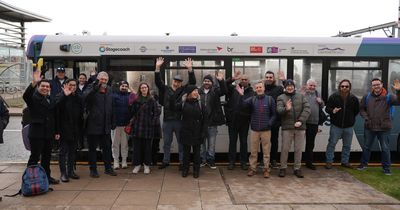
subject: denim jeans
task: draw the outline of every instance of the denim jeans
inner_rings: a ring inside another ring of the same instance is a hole
[[[208,162],[214,162],[215,158],[215,151],[216,137],[218,133],[218,131],[217,126],[209,126],[208,128],[208,132],[207,136],[205,140],[201,146],[201,158],[203,163]]]
[[[337,143],[340,138],[343,140],[343,144],[341,156],[341,163],[349,163],[350,152],[351,148],[353,133],[353,127],[345,128],[340,128],[332,124],[330,128],[330,134],[326,151],[326,162],[329,163],[333,163],[334,159],[334,155],[335,149]]]
[[[180,120],[171,120],[169,121],[164,121],[163,124],[163,138],[164,142],[163,149],[164,153],[163,162],[169,164],[170,162],[170,158],[171,146],[173,139],[173,134],[175,131],[175,135],[178,143],[179,159],[179,162],[182,163],[183,157],[183,147],[181,143],[180,142],[180,132],[182,125]]]
[[[361,160],[361,164],[365,166],[367,166],[370,158],[371,151],[371,147],[374,145],[376,136],[378,138],[381,151],[381,161],[383,169],[390,169],[391,161],[389,143],[389,137],[390,131],[372,131],[368,129],[365,129],[364,134],[364,140],[363,151]]]

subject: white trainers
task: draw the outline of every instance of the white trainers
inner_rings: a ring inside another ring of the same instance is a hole
[[[122,169],[126,169],[128,166],[127,167],[127,163],[126,159],[122,159]]]
[[[150,167],[146,165],[144,165],[144,174],[150,174]]]
[[[119,161],[118,160],[114,160],[113,170],[114,169],[115,170],[119,169]]]
[[[136,165],[132,171],[133,174],[137,174],[140,170],[141,169],[141,165],[137,165],[137,167]]]

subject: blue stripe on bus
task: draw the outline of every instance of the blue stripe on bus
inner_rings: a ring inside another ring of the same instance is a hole
[[[400,56],[400,39],[398,38],[363,38],[363,40],[358,50],[357,55],[358,57],[363,56],[374,56],[378,57],[395,56],[397,57]]]
[[[35,56],[34,48],[35,44],[33,43],[43,43],[44,39],[45,39],[46,35],[36,35],[32,36],[28,44],[27,53],[26,51],[26,56],[29,58],[33,58]],[[39,55],[35,55],[37,56],[39,56]],[[38,53],[40,54],[40,52]]]

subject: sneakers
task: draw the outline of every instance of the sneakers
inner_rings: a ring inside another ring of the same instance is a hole
[[[144,174],[150,174],[151,170],[150,172],[150,167],[146,165],[144,165]]]
[[[53,185],[58,184],[59,184],[60,181],[52,177],[49,177],[48,180],[49,184]]]
[[[108,169],[110,170],[106,170],[104,173],[111,176],[117,176],[117,173],[112,169]]]
[[[115,170],[119,169],[119,161],[118,160],[114,160],[113,169]]]
[[[97,170],[90,170],[90,177],[95,178],[99,178],[99,174],[98,174]]]
[[[360,164],[357,168],[357,170],[363,170],[367,168],[368,167],[363,164]]]
[[[248,167],[246,163],[242,163],[241,165],[241,169],[245,171],[249,170],[248,169]]]
[[[270,168],[276,169],[280,168],[279,167],[276,160],[272,160],[270,164]]]
[[[264,170],[263,175],[264,178],[269,178],[270,176],[270,174],[268,170]]]
[[[349,163],[341,163],[341,166],[346,168],[353,169],[354,169],[352,165]]]
[[[127,164],[127,160],[126,159],[122,159],[122,169],[126,169],[128,167]]]
[[[136,165],[132,171],[133,174],[137,174],[140,170],[141,169],[141,165],[137,165],[137,167]]]
[[[235,168],[235,164],[234,163],[230,163],[227,168],[229,170],[233,170]]]
[[[307,163],[306,166],[308,168],[312,170],[316,170],[316,166],[315,165],[311,163]]]
[[[327,162],[325,166],[325,168],[329,170],[332,169],[332,163]]]
[[[159,169],[163,169],[169,166],[169,163],[164,163],[164,162],[157,168]]]
[[[281,177],[285,177],[286,173],[286,169],[280,169],[279,172],[278,176]]]
[[[208,166],[211,167],[209,168],[215,170],[217,168],[214,162],[210,162],[209,164],[208,162]]]
[[[204,162],[200,164],[200,167],[204,167],[208,165],[206,164],[208,163]]]
[[[294,175],[298,178],[304,178],[304,175],[303,175],[301,170],[299,169],[295,170],[294,171]]]
[[[247,174],[247,176],[251,177],[255,175],[256,173],[257,172],[253,170],[249,170]]]
[[[389,169],[384,169],[383,172],[385,175],[390,175],[388,176],[392,175],[391,170]]]

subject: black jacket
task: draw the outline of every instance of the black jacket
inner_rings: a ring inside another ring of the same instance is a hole
[[[179,120],[181,119],[181,115],[180,111],[174,111],[174,107],[170,107],[170,100],[172,99],[176,101],[174,102],[179,102],[184,92],[185,87],[189,84],[191,85],[195,85],[196,84],[196,80],[195,75],[193,71],[192,72],[188,71],[189,79],[189,83],[179,88],[175,91],[169,86],[165,85],[164,81],[161,79],[161,75],[160,72],[155,72],[155,81],[156,85],[159,90],[159,102],[163,107],[164,105],[164,114],[163,121],[174,120]]]
[[[55,135],[55,115],[57,103],[53,97],[49,96],[44,96],[38,93],[30,83],[25,91],[23,95],[23,98],[27,105],[30,111],[30,118],[31,118],[28,137],[31,139],[34,138],[40,138],[53,139]]]
[[[68,78],[68,77],[65,76],[62,84],[61,85],[60,81],[57,76],[55,78],[50,81],[51,87],[51,91],[50,96],[54,98],[58,93],[62,92],[62,89],[63,85]]]
[[[107,86],[107,92],[103,94],[99,92],[98,85],[93,85],[97,83],[89,84],[83,95],[83,97],[88,115],[87,119],[86,132],[89,135],[97,135],[110,134],[112,129],[116,126],[114,114],[113,109],[113,105],[112,90],[110,86]]]
[[[330,116],[330,120],[332,124],[338,127],[342,128],[346,128],[351,127],[353,126],[355,122],[355,118],[359,112],[359,101],[357,97],[352,94],[349,94],[345,101],[342,98],[338,92],[332,94],[328,99],[325,110]],[[341,108],[341,110],[335,114],[333,114],[333,109],[335,108]]]
[[[244,94],[242,97],[236,89],[236,85],[232,85],[233,80],[230,77],[226,82],[228,90],[227,95],[226,94],[227,103],[225,107],[225,112],[226,122],[228,126],[241,126],[247,124],[245,123],[249,124],[250,120],[250,109],[248,108],[240,107],[240,101],[241,99],[245,100],[250,97],[254,96],[255,93],[253,89],[250,85],[246,88],[244,90]]]
[[[207,122],[205,118],[206,114],[205,104],[201,102],[197,99],[193,99],[189,100],[184,99],[175,105],[177,110],[181,111],[182,115],[182,126],[180,134],[181,143],[187,145],[199,145],[203,143],[203,140],[207,133],[208,125],[207,127]]]
[[[56,99],[60,103],[57,109],[58,116],[57,121],[56,133],[60,134],[61,139],[69,141],[73,141],[77,142],[82,132],[83,114],[83,107],[82,96],[77,92],[73,95],[65,96],[63,92],[57,94]]]
[[[219,86],[212,86],[212,87],[206,95],[205,92],[204,87],[199,88],[199,92],[201,99],[205,104],[206,105],[207,117],[208,126],[216,126],[223,125],[225,122],[225,117],[222,108],[220,97],[226,94],[227,90],[226,85],[224,80],[220,80],[222,81],[217,81],[219,82]]]
[[[278,85],[269,85],[265,84],[265,94],[273,97],[273,98],[276,102],[278,97],[279,96],[284,93],[283,88],[282,86]],[[278,114],[275,120],[273,125],[274,127],[282,125],[281,124],[281,116]]]

